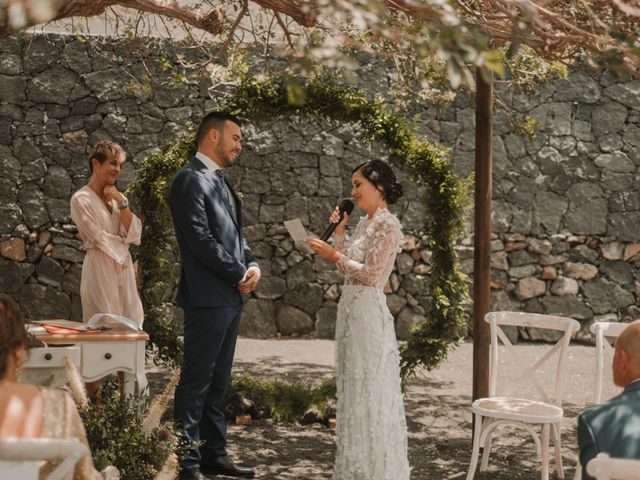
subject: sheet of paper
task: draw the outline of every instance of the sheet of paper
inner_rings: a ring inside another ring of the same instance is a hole
[[[46,333],[46,330],[40,325],[30,323],[28,324],[27,325],[27,332],[31,333],[32,334],[37,334]]]
[[[296,242],[304,242],[309,236],[304,227],[300,219],[296,217],[296,219],[285,221],[284,224],[295,243]]]

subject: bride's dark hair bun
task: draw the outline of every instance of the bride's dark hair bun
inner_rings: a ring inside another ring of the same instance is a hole
[[[397,202],[399,198],[403,197],[403,188],[401,184],[396,181],[390,188],[386,196],[388,204],[393,204]]]
[[[358,165],[352,172],[352,174],[358,171],[370,182],[377,187],[382,187],[382,191],[388,204],[392,205],[398,201],[404,194],[402,185],[398,182],[395,174],[388,164],[380,160],[372,160]]]

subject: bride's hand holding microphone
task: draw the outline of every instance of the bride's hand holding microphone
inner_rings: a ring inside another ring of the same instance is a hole
[[[344,234],[346,222],[347,222],[349,217],[349,213],[343,211],[343,217],[340,221],[340,212],[339,207],[336,207],[329,218],[331,223],[338,224],[335,229],[335,233],[338,235],[342,235]]]
[[[309,238],[305,241],[315,253],[335,263],[339,261],[340,257],[340,253],[325,241],[321,239]],[[326,230],[322,237],[326,239],[334,232],[338,235],[344,235],[345,225],[349,217],[348,213],[342,209],[342,219],[340,219],[341,215],[341,209],[337,206],[332,213],[329,219],[331,223],[330,227]]]

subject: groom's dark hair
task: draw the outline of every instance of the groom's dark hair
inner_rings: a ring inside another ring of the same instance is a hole
[[[198,128],[196,140],[199,145],[208,132],[213,129],[220,129],[225,120],[231,121],[241,127],[241,121],[235,116],[229,113],[220,111],[214,111],[205,115]]]

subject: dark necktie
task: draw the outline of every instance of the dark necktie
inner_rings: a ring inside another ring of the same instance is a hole
[[[216,178],[217,176],[222,185],[224,194],[226,199],[229,203],[232,208],[234,216],[237,216],[235,203],[228,186],[224,178],[224,173],[222,169],[216,169],[215,172]]]

